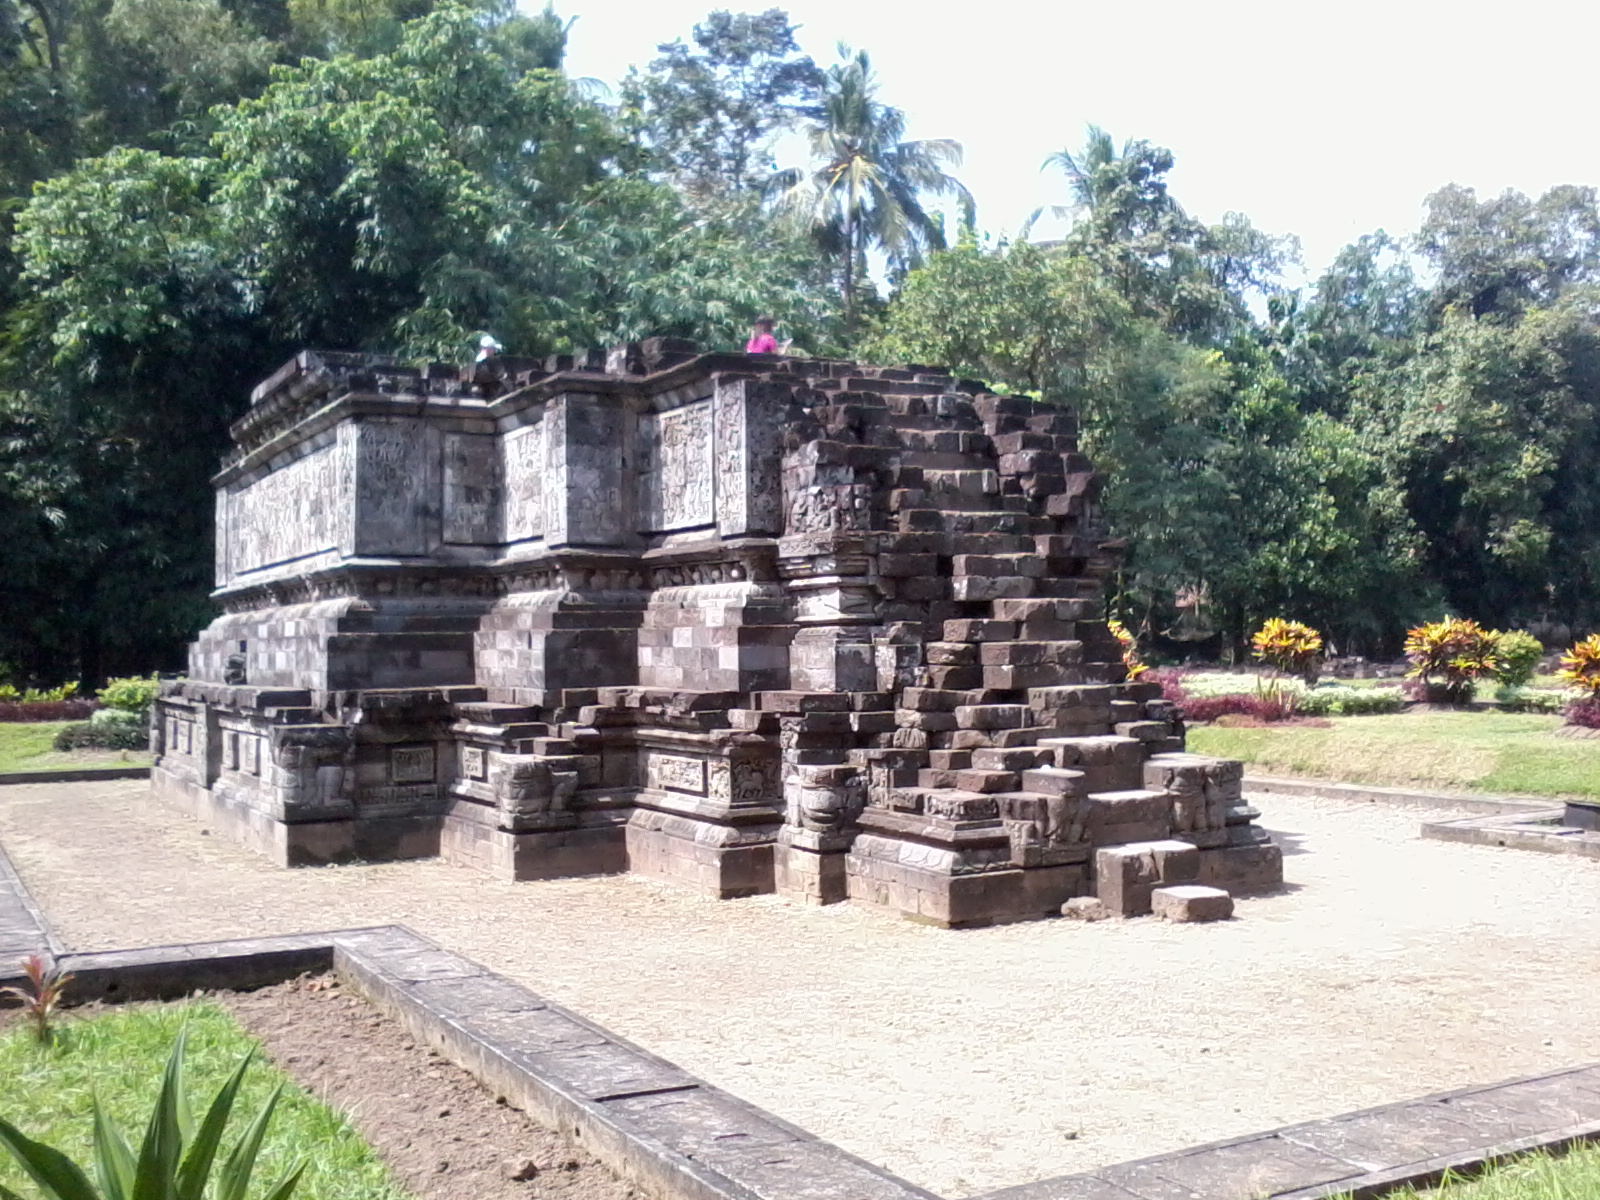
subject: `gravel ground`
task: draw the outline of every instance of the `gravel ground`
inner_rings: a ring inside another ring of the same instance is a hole
[[[631,876],[506,885],[439,861],[281,872],[148,798],[142,781],[0,787],[0,841],[69,946],[91,949],[400,922],[517,979],[718,1084],[940,1194],[960,1196],[1376,1104],[1600,1059],[1600,1024],[1591,1019],[1600,970],[1600,862],[1419,840],[1418,823],[1444,813],[1263,796],[1264,822],[1284,845],[1289,886],[1282,894],[1241,901],[1232,923],[1179,927],[1155,921],[1041,922],[968,932],[940,931],[844,905],[818,910],[769,897],[721,903]]]

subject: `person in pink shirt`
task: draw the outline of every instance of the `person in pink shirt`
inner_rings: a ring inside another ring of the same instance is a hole
[[[779,352],[779,347],[774,335],[774,322],[772,318],[763,316],[756,319],[753,325],[752,335],[746,346],[746,353],[759,354],[775,354]]]

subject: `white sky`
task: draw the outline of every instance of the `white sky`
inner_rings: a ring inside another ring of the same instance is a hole
[[[1101,124],[1118,140],[1144,138],[1173,149],[1172,192],[1191,213],[1210,222],[1235,209],[1269,232],[1299,234],[1313,279],[1344,243],[1380,227],[1399,235],[1417,228],[1425,195],[1451,181],[1475,187],[1482,197],[1511,187],[1534,195],[1557,183],[1600,183],[1600,138],[1595,133],[1595,60],[1600,6],[1568,0],[1532,0],[1491,6],[1480,0],[1352,0],[1314,4],[1261,0],[1152,0],[1089,6],[1018,0],[946,5],[834,0],[556,0],[562,17],[577,17],[569,42],[568,70],[615,85],[630,64],[647,64],[659,43],[683,37],[715,6],[755,12],[775,4],[788,10],[804,50],[827,66],[840,39],[872,53],[884,100],[906,111],[910,137],[950,137],[965,145],[965,166],[957,173],[976,196],[980,228],[1013,233],[1035,207],[1067,202],[1065,180],[1038,167],[1056,149],[1081,147],[1086,123]]]

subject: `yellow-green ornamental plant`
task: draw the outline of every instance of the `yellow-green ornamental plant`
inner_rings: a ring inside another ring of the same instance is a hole
[[[1421,679],[1431,689],[1438,689],[1441,698],[1451,703],[1464,703],[1472,698],[1474,684],[1477,679],[1494,674],[1498,668],[1497,650],[1500,635],[1495,631],[1485,629],[1471,619],[1448,618],[1409,630],[1404,652],[1412,664],[1408,677]]]
[[[1252,639],[1252,650],[1254,657],[1284,673],[1305,677],[1309,683],[1315,675],[1324,645],[1320,632],[1304,623],[1279,618],[1267,619]]]
[[[1133,681],[1149,669],[1139,656],[1135,636],[1118,620],[1113,619],[1108,622],[1109,629],[1121,648],[1123,662],[1127,670],[1127,679]]]
[[[1561,659],[1561,668],[1556,674],[1570,686],[1587,694],[1587,699],[1600,700],[1600,634],[1596,634],[1576,643]]]

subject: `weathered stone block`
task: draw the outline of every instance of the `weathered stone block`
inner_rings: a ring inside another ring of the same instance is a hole
[[[1020,728],[1029,722],[1029,709],[1021,705],[993,704],[989,705],[959,705],[954,710],[958,725],[962,729],[990,730],[997,729]]]
[[[1065,918],[1089,922],[1104,920],[1116,914],[1097,896],[1079,896],[1068,900],[1061,906],[1060,915]]]
[[[1205,922],[1229,919],[1233,915],[1234,905],[1233,898],[1227,891],[1213,887],[1192,884],[1156,887],[1151,894],[1151,907],[1154,915],[1175,922]]]
[[[1151,911],[1151,893],[1160,881],[1154,858],[1139,843],[1100,848],[1094,856],[1096,896],[1112,914],[1124,917],[1144,915]]]
[[[1269,841],[1257,844],[1221,847],[1201,850],[1198,883],[1225,889],[1236,894],[1274,890],[1283,884],[1283,858],[1281,848]]]

